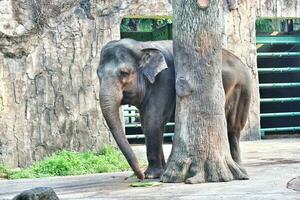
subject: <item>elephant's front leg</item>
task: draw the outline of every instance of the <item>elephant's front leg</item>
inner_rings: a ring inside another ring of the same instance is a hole
[[[145,135],[146,148],[147,154],[148,166],[145,172],[145,178],[151,179],[154,178],[159,178],[163,171],[165,164],[165,162],[163,150],[162,146],[163,142],[163,137],[164,125],[165,123],[160,120],[154,119],[153,120],[154,116],[144,116],[143,119],[144,119],[142,123],[143,127],[143,131]]]

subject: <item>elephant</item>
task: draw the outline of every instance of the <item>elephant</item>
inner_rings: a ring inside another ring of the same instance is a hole
[[[97,70],[100,86],[99,98],[101,110],[109,128],[118,146],[122,152],[136,175],[139,179],[150,178],[159,178],[163,171],[165,164],[165,160],[162,146],[164,127],[173,115],[174,116],[176,100],[175,77],[173,50],[173,41],[165,41],[141,42],[130,39],[122,39],[108,42],[102,49],[100,56],[100,62]],[[230,151],[233,159],[239,163],[241,162],[239,145],[240,133],[245,125],[249,110],[251,90],[250,89],[250,76],[247,68],[239,58],[223,48],[222,53],[223,60],[222,73],[222,77],[226,100],[225,107]],[[120,118],[119,110],[121,105],[129,104],[137,107],[140,113],[142,130],[145,135],[146,150],[147,154],[148,166],[144,173],[140,169],[137,159],[126,138]]]

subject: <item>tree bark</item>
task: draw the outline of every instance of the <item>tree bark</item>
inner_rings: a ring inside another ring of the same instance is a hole
[[[202,1],[173,0],[174,24],[174,45],[176,80],[176,92],[177,96],[176,109],[176,117],[175,134],[172,151],[165,171],[161,179],[164,182],[181,182],[192,183],[211,182],[228,181],[236,179],[248,179],[246,172],[236,163],[231,158],[229,147],[224,107],[225,103],[225,96],[222,84],[221,68],[222,60],[221,53],[222,45],[222,12],[220,0]]]

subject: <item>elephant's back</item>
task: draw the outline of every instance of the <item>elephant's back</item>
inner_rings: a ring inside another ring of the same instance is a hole
[[[238,87],[243,88],[245,89],[250,88],[251,82],[250,74],[249,70],[245,64],[235,55],[229,51],[224,49],[222,51],[222,59],[223,63],[222,72],[222,76],[223,84],[226,95],[230,95],[230,91],[232,91]]]
[[[222,58],[223,64],[222,73],[230,74],[231,77],[235,77],[234,78],[243,82],[245,81],[248,82],[250,77],[249,70],[245,64],[235,55],[229,51],[224,49],[222,51]]]

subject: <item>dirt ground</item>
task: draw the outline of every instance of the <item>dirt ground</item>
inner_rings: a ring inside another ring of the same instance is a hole
[[[233,200],[252,200],[269,199],[300,200],[300,178],[296,178],[300,176],[300,138],[291,138],[287,139],[273,139],[251,142],[242,142],[242,152],[244,165],[250,177],[250,180],[244,181],[235,181],[223,183],[210,183],[190,185],[184,184],[163,184],[160,186],[155,187],[133,188],[128,185],[137,180],[133,178],[125,179],[132,174],[132,172],[112,173],[79,176],[18,180],[0,180],[0,199],[10,199],[24,190],[32,188],[45,186],[52,187],[61,199],[103,199],[116,200],[120,199],[153,200],[169,199],[180,200],[212,199]],[[134,146],[134,150],[140,159],[145,159],[145,150],[144,146]],[[171,145],[164,145],[165,154],[168,155],[171,149]]]

